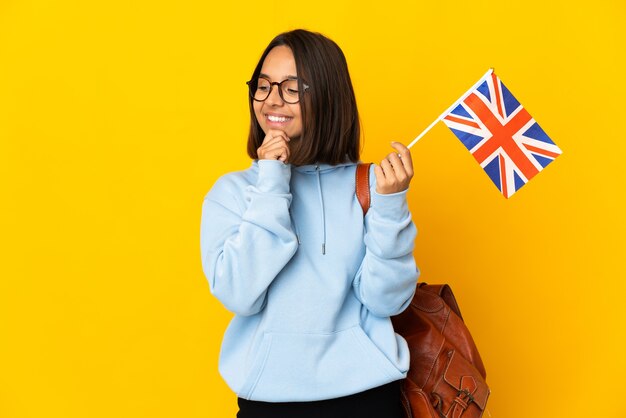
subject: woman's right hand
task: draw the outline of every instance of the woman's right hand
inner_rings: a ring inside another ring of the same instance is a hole
[[[290,154],[288,144],[290,139],[283,131],[270,129],[266,134],[262,144],[257,150],[257,155],[259,160],[263,159],[280,160],[286,164]]]

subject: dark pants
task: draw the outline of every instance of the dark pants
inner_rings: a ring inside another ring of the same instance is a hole
[[[238,397],[239,411],[236,418],[400,418],[404,418],[400,394],[400,380],[362,392],[347,396],[325,400],[305,402],[271,402],[251,401]]]

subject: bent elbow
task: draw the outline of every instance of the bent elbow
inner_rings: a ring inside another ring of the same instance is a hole
[[[266,303],[266,299],[264,297],[259,303],[247,304],[242,304],[235,306],[227,307],[230,311],[237,315],[242,316],[252,316],[257,314],[261,312],[264,308]]]
[[[233,292],[232,289],[222,289],[218,287],[210,287],[210,290],[213,296],[219,300],[225,308],[236,315],[245,316],[251,316],[258,313],[264,309],[267,300],[265,291],[256,297],[244,292]]]
[[[412,297],[408,298],[399,305],[397,304],[365,304],[366,308],[374,315],[380,317],[389,317],[397,315],[404,311],[409,305],[412,299]]]
[[[419,270],[415,269],[415,274],[408,276],[402,280],[403,285],[401,289],[397,288],[393,291],[387,293],[379,290],[365,299],[363,303],[370,312],[375,315],[381,317],[388,317],[397,315],[403,312],[410,304],[415,294],[417,286],[417,280],[419,276]]]

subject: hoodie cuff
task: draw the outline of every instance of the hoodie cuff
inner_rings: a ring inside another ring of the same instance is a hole
[[[371,194],[371,206],[373,210],[375,210],[380,217],[394,221],[401,221],[410,216],[407,199],[408,189],[400,192],[389,194],[380,194],[373,190]]]
[[[279,160],[258,160],[259,174],[258,173],[257,187],[260,192],[269,193],[282,194],[289,193],[290,189],[291,168],[290,164],[286,164]]]

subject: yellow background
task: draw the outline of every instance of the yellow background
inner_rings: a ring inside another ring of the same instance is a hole
[[[279,2],[137,1],[1,0],[0,5],[0,331],[0,418],[68,417],[235,417],[236,398],[219,376],[217,365],[221,336],[231,316],[210,293],[200,265],[199,227],[202,198],[220,174],[250,166],[245,150],[248,121],[246,82],[266,44],[279,32],[300,27],[325,33],[341,46],[348,60],[364,128],[364,161],[378,161],[389,152],[391,139],[408,143],[491,67],[564,153],[509,200],[503,198],[466,149],[443,124],[439,124],[412,149],[416,172],[408,198],[418,233],[415,256],[425,282],[450,282],[485,362],[492,394],[487,407],[493,418],[624,417],[623,381],[626,371],[625,250],[624,100],[625,96],[626,4],[622,1],[469,1],[427,2],[353,1]]]

